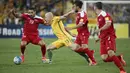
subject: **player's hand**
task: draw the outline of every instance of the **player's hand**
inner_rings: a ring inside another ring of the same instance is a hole
[[[14,8],[10,10],[11,13],[16,11],[15,10]]]
[[[14,9],[10,9],[7,13],[8,14],[10,14],[14,12]]]
[[[100,40],[98,37],[96,40],[95,38],[95,43],[99,42]]]
[[[98,29],[94,31],[96,32],[94,33],[98,33],[102,30]]]
[[[71,36],[76,37],[77,35],[76,34],[72,34],[71,32]]]

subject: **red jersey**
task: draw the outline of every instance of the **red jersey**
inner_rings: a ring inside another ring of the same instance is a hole
[[[103,38],[111,36],[113,36],[115,39],[116,37],[114,28],[113,21],[110,15],[104,11],[100,11],[102,12],[98,15],[97,22],[98,20],[98,25],[99,29],[105,25],[107,21],[108,22],[111,22],[111,26],[105,30],[100,31],[100,33],[99,38]]]
[[[83,22],[85,24],[81,27],[77,28],[78,33],[85,32],[89,34],[88,28],[87,24],[88,26],[88,20],[86,12],[82,11],[80,12],[78,12],[76,16],[76,25],[77,25],[81,22]]]
[[[22,17],[24,21],[24,25],[23,30],[24,35],[28,34],[31,35],[38,35],[38,26],[39,24],[44,22],[43,18],[38,16],[35,16],[33,19],[31,16],[27,14],[22,14]]]

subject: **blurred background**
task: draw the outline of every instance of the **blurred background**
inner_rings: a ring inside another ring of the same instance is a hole
[[[0,0],[0,38],[4,38],[5,37],[10,38],[21,37],[22,32],[23,21],[21,19],[17,18],[16,18],[11,14],[9,14],[9,11],[14,8],[19,12],[22,13],[27,12],[27,9],[30,7],[34,7],[36,9],[37,15],[44,17],[44,14],[49,11],[53,12],[56,16],[62,15],[67,12],[70,11],[73,5],[73,2],[76,0]],[[122,2],[115,0],[114,0],[107,2],[108,1],[103,1],[104,5],[103,7],[105,11],[106,11],[110,13],[114,21],[115,25],[115,30],[117,30],[117,32],[116,32],[119,38],[129,38],[130,34],[129,36],[130,13],[130,1]],[[97,1],[93,0],[95,1],[89,0],[90,1],[84,0],[82,0],[84,4],[83,7],[83,11],[84,9],[87,13],[89,21],[89,28],[91,35],[91,37],[89,38],[96,37],[98,36],[96,35],[92,35],[94,30],[97,29],[96,24],[96,15],[93,9],[93,3]],[[52,32],[52,31],[50,27],[40,25],[39,28],[39,33],[41,37],[55,37]],[[63,20],[64,24],[70,27],[75,25],[75,14],[72,14],[68,16],[67,19]],[[73,33],[76,33],[76,30],[74,30]]]

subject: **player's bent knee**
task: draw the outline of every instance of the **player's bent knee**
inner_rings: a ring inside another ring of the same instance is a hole
[[[38,44],[41,45],[45,45],[45,42],[41,40],[41,42],[40,40]]]
[[[48,52],[52,50],[51,49],[47,49]]]
[[[21,46],[26,46],[27,44],[27,42],[26,41],[22,41],[21,44]]]
[[[51,47],[49,46],[48,45],[47,50],[51,50]]]
[[[82,47],[83,49],[88,48],[88,45],[87,44],[83,44]]]
[[[115,55],[115,52],[113,50],[109,50],[108,53],[108,54],[110,57]]]
[[[105,61],[108,57],[108,55],[106,54],[102,55],[101,56],[102,60]]]
[[[47,47],[47,50],[52,50],[56,49],[56,46],[50,45]]]
[[[80,46],[76,44],[72,44],[71,47],[72,50],[74,51],[79,49],[80,47]]]

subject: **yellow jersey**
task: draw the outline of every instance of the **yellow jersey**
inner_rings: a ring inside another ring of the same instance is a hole
[[[66,38],[71,39],[72,39],[72,36],[66,31],[63,23],[61,19],[60,21],[60,16],[55,16],[52,20],[51,25],[53,33],[59,38],[57,39],[68,39]]]

